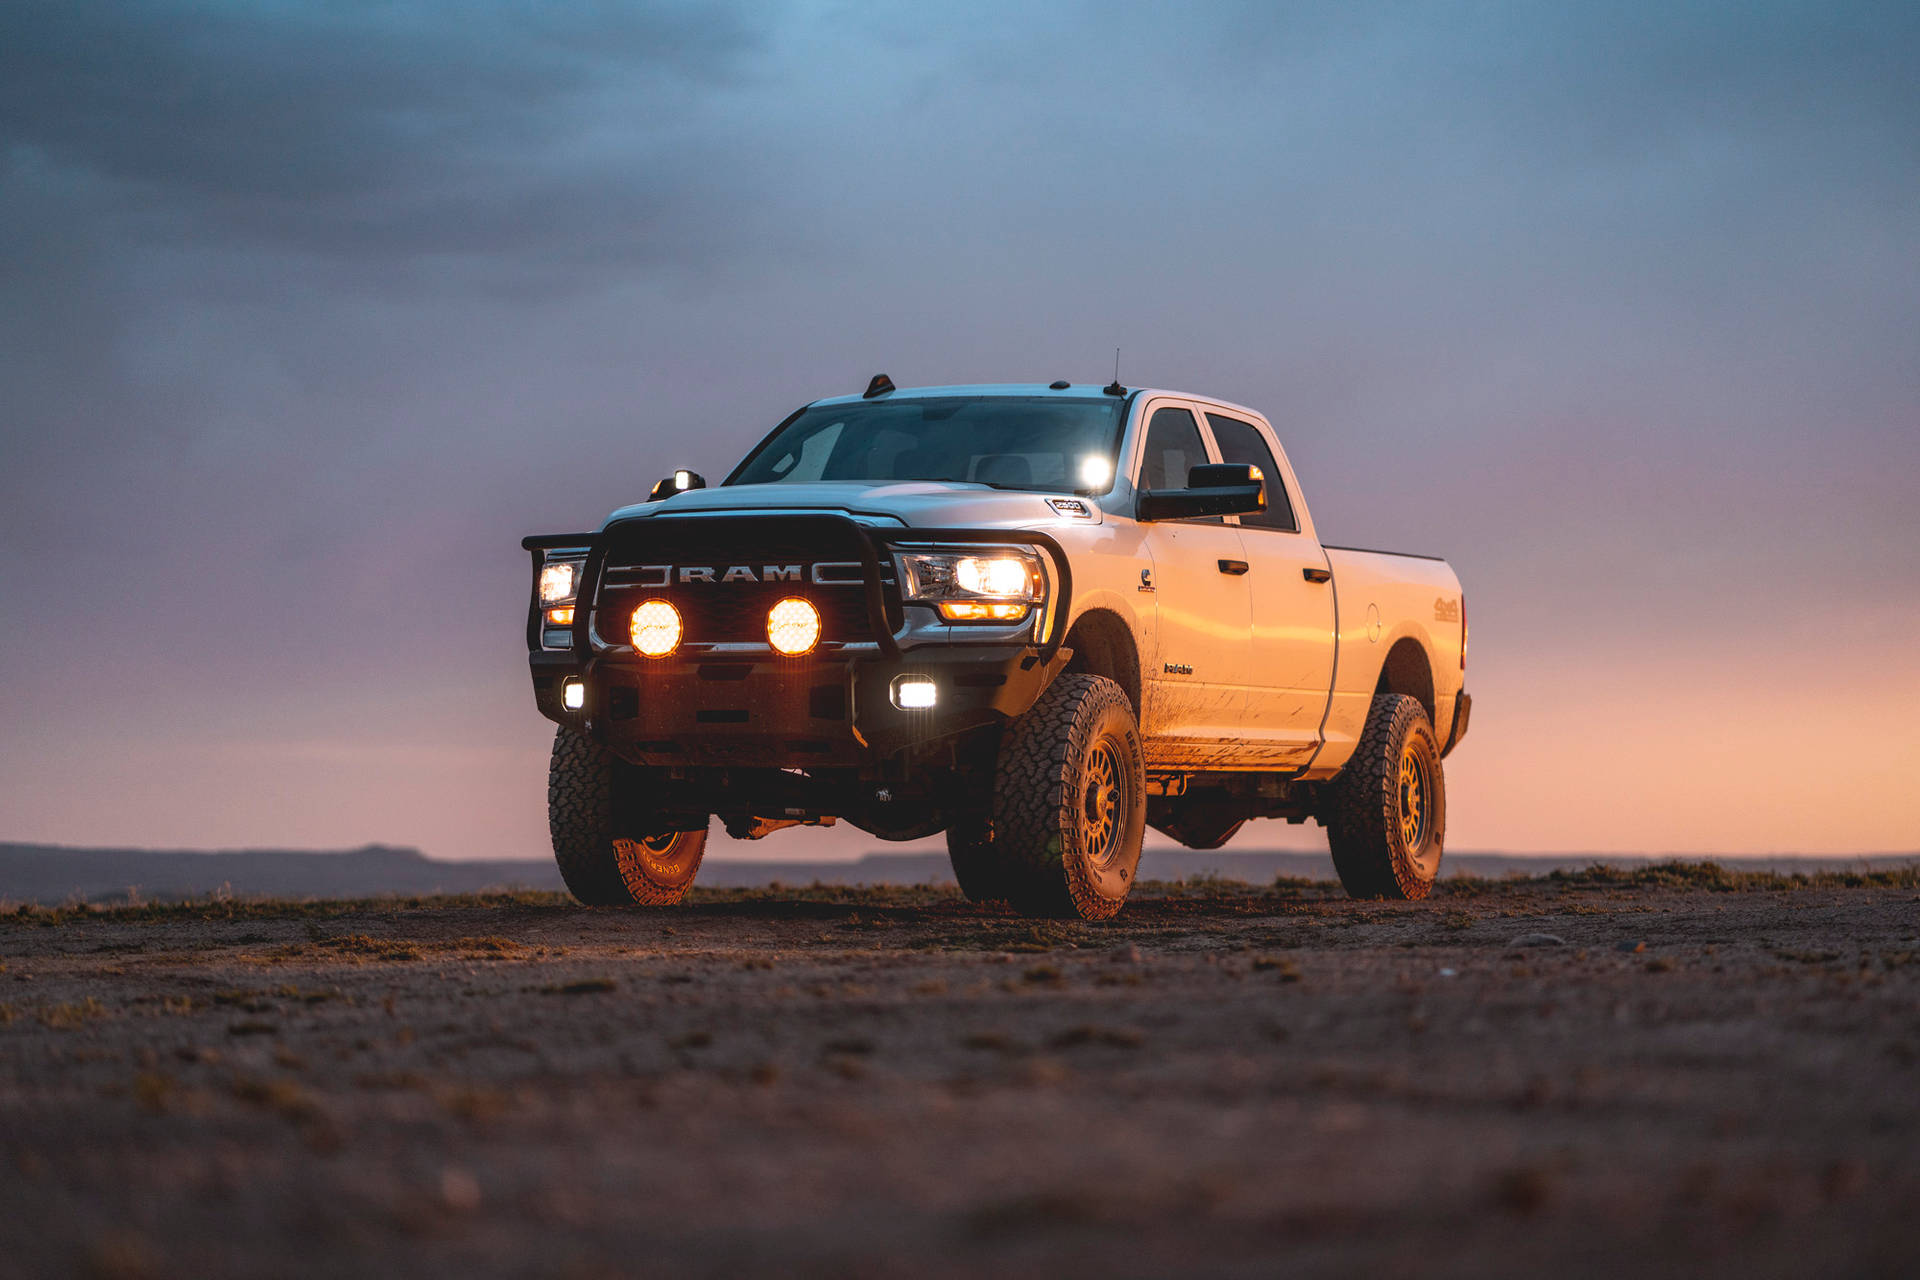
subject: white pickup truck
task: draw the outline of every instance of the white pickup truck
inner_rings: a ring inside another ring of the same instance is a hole
[[[548,784],[555,858],[573,894],[590,904],[676,903],[694,880],[715,815],[736,838],[842,819],[884,840],[946,834],[956,880],[971,900],[1005,900],[1027,913],[1111,917],[1129,895],[1147,824],[1193,848],[1217,848],[1254,816],[1323,823],[1342,885],[1356,897],[1424,898],[1438,873],[1447,814],[1441,760],[1467,732],[1466,617],[1459,581],[1441,559],[1322,545],[1292,468],[1265,418],[1244,406],[1171,391],[1052,384],[897,388],[882,374],[861,394],[812,402],[788,417],[715,488],[687,470],[659,482],[646,503],[617,510],[596,532],[526,538],[535,574],[526,633],[537,708],[557,725]]]

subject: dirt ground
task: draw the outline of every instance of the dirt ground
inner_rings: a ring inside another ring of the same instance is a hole
[[[1077,1275],[1920,1275],[1920,880],[1913,871],[1806,881],[1670,867],[1497,883],[1450,882],[1428,903],[1347,902],[1330,885],[1147,885],[1112,924],[1031,923],[935,890],[714,891],[672,911],[588,911],[543,895],[328,904],[222,902],[109,910],[7,909],[0,934],[0,1271],[28,1276],[797,1274],[801,1276]]]

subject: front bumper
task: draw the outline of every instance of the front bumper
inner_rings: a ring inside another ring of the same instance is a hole
[[[636,658],[602,652],[582,662],[572,651],[530,654],[536,702],[543,716],[585,733],[634,764],[807,768],[871,763],[1018,715],[1028,709],[1071,656],[1063,648],[1044,661],[1040,649],[1026,646],[922,646],[895,657],[877,653],[827,658]],[[902,709],[894,704],[893,686],[902,676],[930,679],[938,692],[933,708]],[[561,694],[568,679],[584,684],[584,707],[566,711]]]
[[[527,639],[537,706],[548,719],[586,733],[632,764],[802,768],[869,764],[1019,715],[1033,704],[1071,655],[1062,647],[1072,600],[1072,570],[1065,552],[1051,536],[1034,530],[868,528],[843,514],[812,513],[791,516],[747,515],[699,519],[636,519],[594,534],[526,538],[521,545],[532,554],[536,593],[529,606]],[[599,587],[611,543],[653,545],[677,531],[718,529],[777,541],[827,533],[854,551],[871,642],[818,650],[805,658],[723,648],[683,650],[660,660],[596,641],[592,618],[601,609]],[[1046,613],[1045,633],[1023,641],[916,644],[898,632],[888,615],[883,566],[899,546],[996,545],[1031,544],[1054,562],[1054,593]],[[545,647],[537,585],[545,547],[583,548],[571,642],[566,649]],[[895,705],[891,691],[896,680],[911,675],[932,679],[938,693],[933,708],[905,710]],[[581,682],[585,705],[569,712],[562,696],[569,680]]]

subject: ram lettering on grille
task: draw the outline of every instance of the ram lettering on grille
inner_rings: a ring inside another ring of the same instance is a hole
[[[673,585],[802,582],[818,586],[860,585],[861,579],[859,562],[821,562],[811,565],[768,565],[756,570],[751,566],[689,566],[653,565],[609,566],[607,573],[611,584],[636,588],[663,589]],[[890,582],[891,576],[883,574],[883,581]]]

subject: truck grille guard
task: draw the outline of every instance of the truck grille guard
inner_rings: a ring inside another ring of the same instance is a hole
[[[867,615],[876,645],[887,658],[898,659],[903,653],[893,627],[888,624],[881,560],[900,548],[966,545],[1028,545],[1044,551],[1056,570],[1057,598],[1048,599],[1049,621],[1037,655],[1041,664],[1051,663],[1064,642],[1072,598],[1072,572],[1067,554],[1051,535],[1031,530],[1006,530],[870,527],[839,513],[823,512],[797,516],[653,516],[622,522],[596,533],[527,536],[521,543],[531,553],[533,582],[529,597],[527,639],[530,652],[541,651],[544,619],[537,586],[546,550],[584,548],[586,553],[575,595],[571,650],[577,655],[592,656],[592,617],[599,609],[599,590],[612,535],[617,533],[623,541],[635,540],[650,523],[690,520],[724,520],[735,530],[746,524],[760,524],[775,532],[789,532],[796,520],[838,523],[854,535],[851,540],[859,555]]]

